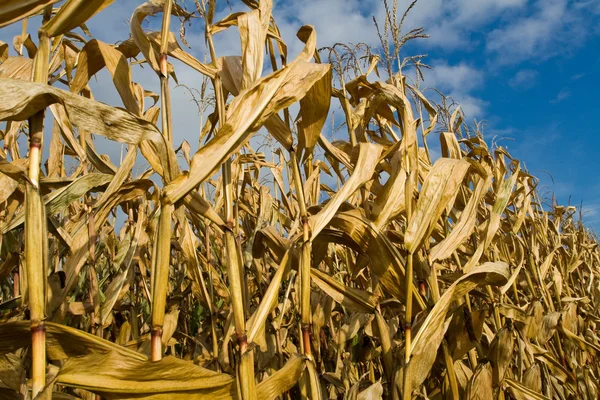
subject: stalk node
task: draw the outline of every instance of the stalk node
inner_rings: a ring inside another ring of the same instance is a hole
[[[245,333],[243,334],[238,334],[237,337],[238,344],[240,348],[240,353],[242,353],[242,354],[246,352],[248,347],[247,335]]]
[[[160,72],[162,76],[162,77],[166,78],[168,76],[167,59],[167,54],[162,54],[160,57]]]
[[[39,332],[45,332],[46,330],[45,322],[43,321],[31,321],[30,325],[30,329],[33,335]]]
[[[310,324],[306,324],[302,326],[302,333],[303,337],[304,349],[305,356],[306,356],[312,359],[311,342],[311,335],[310,331],[311,329]]]

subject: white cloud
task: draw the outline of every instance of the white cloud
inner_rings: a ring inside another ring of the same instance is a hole
[[[276,2],[275,7],[275,16],[284,37],[291,39],[300,26],[307,23],[314,25],[320,38],[319,46],[331,45],[337,42],[352,43],[364,42],[370,45],[379,45],[379,39],[372,20],[373,16],[377,19],[380,29],[383,30],[385,19],[385,8],[382,0],[309,0],[302,2]],[[505,12],[519,9],[525,6],[528,0],[420,0],[410,11],[405,21],[403,32],[419,27],[424,27],[431,38],[422,44],[428,46],[440,46],[453,48],[470,43],[470,33],[487,23],[502,16]],[[399,0],[397,10],[397,23],[400,19],[413,0]],[[394,1],[389,0],[390,10]]]
[[[427,87],[436,88],[459,104],[468,118],[480,118],[484,113],[487,102],[473,94],[475,90],[481,88],[484,83],[484,74],[478,69],[463,62],[455,65],[449,65],[445,60],[432,61],[433,70],[425,71],[425,81],[424,85]]]
[[[509,86],[514,89],[525,90],[530,88],[536,85],[539,73],[535,70],[528,69],[524,69],[518,71],[513,78],[508,81]]]
[[[532,12],[528,15],[524,15],[495,30],[491,31],[487,36],[486,50],[498,56],[496,61],[502,64],[509,64],[532,58],[539,60],[548,58],[569,50],[566,44],[572,47],[580,43],[585,38],[585,33],[582,27],[582,17],[567,0],[538,0],[535,4]]]
[[[378,14],[377,6],[380,1],[338,0],[309,0],[301,2],[277,2],[274,6],[274,17],[277,22],[284,40],[289,47],[289,53],[291,58],[300,52],[304,45],[296,37],[297,29],[306,24],[314,25],[317,33],[317,47],[330,46],[338,42],[355,44],[363,42],[374,47],[380,43],[371,17]]]
[[[455,65],[450,65],[445,61],[432,61],[433,69],[426,72],[426,85],[435,87],[443,91],[467,92],[480,87],[483,83],[483,73],[477,69],[463,62]]]

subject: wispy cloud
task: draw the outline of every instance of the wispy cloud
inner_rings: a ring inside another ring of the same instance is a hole
[[[551,99],[550,102],[551,104],[555,104],[560,102],[570,97],[571,93],[570,89],[566,88],[564,88],[559,91],[555,97],[556,98]]]
[[[583,203],[581,210],[582,210],[583,223],[587,226],[595,227],[596,231],[600,233],[600,203],[595,203],[587,204]]]
[[[508,81],[509,86],[514,89],[519,90],[526,90],[531,88],[535,86],[538,82],[538,77],[539,73],[535,70],[527,69],[522,69],[517,72],[513,78]]]

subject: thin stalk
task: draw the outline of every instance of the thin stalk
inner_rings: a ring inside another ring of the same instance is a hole
[[[409,252],[407,259],[407,263],[405,277],[406,302],[405,317],[405,361],[403,393],[403,400],[411,400],[412,389],[410,386],[408,376],[408,364],[410,360],[411,348],[411,342],[412,336],[411,332],[412,314],[412,300],[413,284],[412,280],[413,274],[413,266],[414,252]],[[405,196],[407,223],[408,224],[412,215],[412,200],[413,186],[412,184],[414,172],[411,173],[406,181]]]
[[[310,309],[310,264],[311,248],[307,212],[302,181],[300,174],[296,151],[290,151],[290,157],[294,182],[296,189],[298,202],[303,230],[303,240],[300,259],[300,289],[301,309],[300,311],[302,323],[302,334],[304,345],[304,351],[306,356],[311,356],[310,333],[311,316]]]
[[[161,213],[159,218],[154,265],[154,278],[152,296],[152,322],[151,345],[151,361],[159,361],[162,357],[162,338],[167,294],[170,263],[171,219],[174,209],[174,205],[165,203],[161,205]]]
[[[168,42],[172,5],[172,0],[165,0],[163,14],[161,35],[160,58],[160,72],[161,94],[162,130],[163,135],[168,142],[172,144],[171,115],[170,92],[169,88],[167,64]]]
[[[453,400],[458,400],[459,398],[458,385],[455,372],[452,358],[449,351],[448,346],[446,339],[442,340],[442,345],[445,363],[447,368],[447,372],[446,377],[448,378],[448,382],[450,387]]]
[[[424,124],[422,121],[421,126],[421,133],[425,151],[429,162],[431,164],[432,162],[428,145],[425,133],[425,129]],[[422,111],[423,105],[422,101],[419,101],[419,108],[418,106],[420,120],[423,121],[423,114]],[[447,222],[447,219],[444,220]]]
[[[209,287],[210,291],[209,295],[211,304],[211,328],[212,342],[213,358],[218,371],[220,368],[218,361],[219,353],[219,349],[218,342],[216,334],[216,323],[217,313],[215,309],[214,286],[212,279],[212,254],[210,238],[210,233],[211,231],[210,224],[207,223],[205,233],[205,242],[206,254],[209,277]]]

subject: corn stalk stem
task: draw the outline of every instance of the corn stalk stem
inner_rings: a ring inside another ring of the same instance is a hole
[[[290,151],[290,158],[294,183],[296,189],[301,221],[302,221],[303,237],[300,265],[301,309],[302,327],[304,340],[306,345],[306,334],[303,332],[308,332],[308,338],[311,338],[308,329],[310,329],[310,260],[311,253],[310,236],[308,221],[307,211],[302,180],[299,169],[298,159],[295,151]],[[308,350],[304,349],[310,353],[310,341],[308,341]]]
[[[162,357],[162,335],[164,322],[170,263],[171,220],[174,208],[172,204],[163,203],[161,207],[161,213],[159,218],[154,265],[154,278],[152,296],[152,312],[151,355],[152,361],[159,361]]]
[[[170,94],[168,78],[168,67],[167,63],[168,43],[172,5],[172,0],[165,0],[163,12],[161,35],[160,58],[160,76],[161,90],[162,134],[170,145],[172,143],[171,114]]]
[[[225,230],[225,239],[229,286],[232,297],[232,304],[234,323],[239,349],[240,362],[238,368],[238,382],[242,399],[256,399],[256,387],[254,373],[254,358],[253,351],[249,350],[246,332],[245,314],[243,276],[243,263],[238,251],[238,247],[234,232],[235,226],[233,187],[231,172],[232,161],[230,157],[222,166],[222,180],[224,199],[226,229]],[[219,127],[223,127],[226,123],[225,100],[222,88],[221,78],[218,74],[212,82],[215,92],[217,113],[219,120]],[[208,28],[206,35],[213,65],[217,60],[211,33]]]
[[[156,361],[162,359],[162,337],[164,321],[170,262],[171,218],[174,210],[173,205],[162,202],[158,228],[158,235],[156,244],[152,300],[151,360]],[[172,0],[165,0],[164,4],[161,34],[160,57],[159,63],[160,71],[159,77],[161,88],[161,111],[162,135],[170,146],[172,142],[171,124],[170,95],[168,77],[168,66],[167,62],[168,42],[172,4]]]
[[[45,293],[46,273],[45,258],[47,239],[44,204],[39,187],[39,174],[42,155],[44,120],[45,111],[40,111],[31,117],[29,124],[29,160],[28,175],[30,183],[26,184],[25,236],[25,258],[28,288],[32,341],[31,355],[32,359],[32,397],[36,396],[45,387],[46,358],[45,337],[45,315],[46,297]],[[50,52],[50,43],[49,38],[45,31],[40,30],[38,34],[39,38],[39,48],[35,58],[32,76],[34,82],[47,84]],[[47,7],[44,12],[43,21],[47,21],[51,15],[51,7]]]
[[[310,398],[320,398],[321,396],[319,383],[312,353],[311,338],[310,334],[311,328],[310,287],[312,242],[310,240],[310,232],[304,191],[304,187],[301,176],[296,151],[292,150],[290,153],[290,162],[292,169],[293,179],[296,191],[299,208],[299,212],[302,224],[303,234],[300,257],[299,271],[300,281],[300,297],[301,305],[300,309],[301,319],[302,350],[307,360],[307,369],[305,374],[303,375],[301,387],[304,386],[304,391],[310,389]]]
[[[446,340],[444,339],[442,343],[442,348],[444,357],[444,361],[446,365],[447,375],[449,385],[451,390],[452,399],[457,400],[459,399],[459,394],[457,380],[452,357],[451,357]],[[440,292],[436,268],[433,263],[431,273],[431,284],[430,282],[432,297],[432,303],[434,304],[438,302],[440,298]],[[468,298],[468,294],[466,297]]]
[[[412,316],[413,268],[414,250],[408,254],[405,278],[406,303],[405,316],[405,367],[404,371],[403,400],[410,400],[411,398],[412,389],[409,380],[408,365],[410,360],[412,335],[411,330]],[[414,171],[411,171],[407,180],[406,179],[405,198],[407,221],[407,226],[411,219],[412,211],[413,177],[415,177]]]

